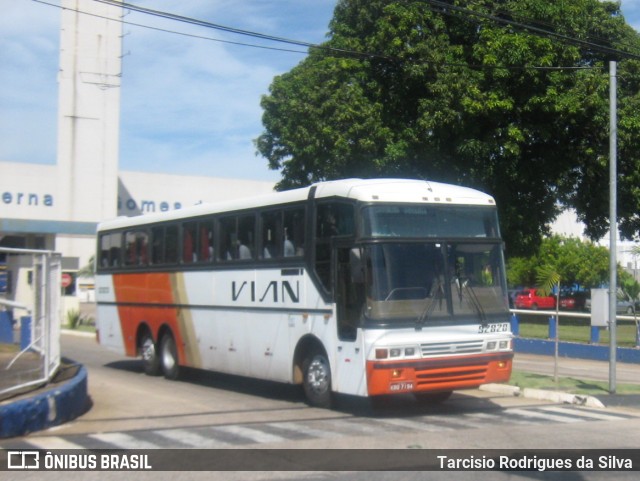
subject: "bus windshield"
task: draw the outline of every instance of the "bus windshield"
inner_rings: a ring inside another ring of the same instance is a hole
[[[497,212],[494,207],[441,205],[398,205],[373,205],[365,207],[362,214],[364,223],[363,228],[364,236],[376,237],[445,238],[499,238]]]
[[[367,245],[361,251],[365,263],[366,283],[366,314],[368,322],[387,324],[395,322],[401,323],[414,322],[418,328],[434,322],[466,321],[484,323],[493,319],[503,319],[508,312],[501,246],[499,243],[456,242],[393,242]]]

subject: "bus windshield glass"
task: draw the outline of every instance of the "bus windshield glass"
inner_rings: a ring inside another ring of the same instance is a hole
[[[443,205],[399,205],[376,205],[368,206],[363,209],[363,235],[369,237],[442,238],[498,238],[499,234],[497,214],[495,207]]]
[[[508,315],[501,243],[455,242],[389,242],[365,245],[360,252],[364,263],[367,321],[380,324],[401,323],[415,323],[418,328],[436,322],[488,322]]]

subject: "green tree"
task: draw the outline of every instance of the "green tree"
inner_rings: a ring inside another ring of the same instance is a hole
[[[600,237],[608,228],[607,178],[608,174],[608,58],[588,49],[458,12],[434,7],[427,1],[339,0],[330,25],[329,39],[292,70],[274,80],[262,102],[264,131],[256,140],[257,151],[267,158],[271,168],[282,171],[281,189],[303,186],[315,181],[345,177],[404,176],[464,184],[486,191],[496,196],[509,255],[528,255],[535,250],[562,205],[574,206],[589,235]],[[625,23],[617,3],[597,0],[479,0],[472,2],[449,0],[451,4],[549,29],[566,36],[640,52],[640,35]],[[626,60],[619,65],[620,89],[619,132],[620,174],[620,229],[626,237],[640,231],[640,190],[640,152],[638,148],[640,120],[640,62]],[[556,66],[583,67],[579,70],[555,70]],[[363,53],[350,55],[339,53],[338,49]]]
[[[575,238],[569,238],[555,235],[551,237],[543,239],[536,253],[529,257],[511,257],[507,263],[507,273],[509,284],[513,286],[520,285],[532,286],[540,284],[540,279],[552,279],[552,284],[557,282],[554,276],[549,275],[550,271],[558,275],[564,288],[577,284],[583,287],[596,287],[608,281],[609,258],[609,252],[606,247],[598,246],[590,242],[584,242]]]

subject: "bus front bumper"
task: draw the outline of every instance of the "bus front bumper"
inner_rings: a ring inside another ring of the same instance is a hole
[[[513,352],[501,352],[468,356],[457,356],[410,360],[377,360],[367,361],[367,368],[368,394],[371,396],[412,392],[437,392],[476,388],[483,384],[505,382],[509,380],[512,368]]]

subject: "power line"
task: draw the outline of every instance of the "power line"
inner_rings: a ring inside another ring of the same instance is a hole
[[[265,40],[306,47],[310,49],[317,49],[343,56],[347,56],[370,59],[375,58],[394,63],[405,63],[406,60],[374,53],[342,49],[296,40],[225,26],[206,21],[165,12],[154,10],[115,0],[91,0],[108,5],[179,22],[223,31]],[[117,19],[49,3],[43,0],[32,0],[36,2],[58,8],[74,11],[78,13],[101,18],[143,28],[194,38],[248,47],[303,54],[308,52],[298,50],[286,49],[220,39],[176,31],[132,22],[121,19]],[[490,65],[474,65],[466,63],[444,62],[438,62],[439,66],[446,67],[468,68],[474,70],[529,70],[550,71],[598,69],[602,67],[584,66],[520,66]],[[442,2],[433,2],[425,0],[429,3],[436,3],[451,6]],[[422,61],[426,64],[431,63],[435,65],[435,61]],[[459,7],[455,9],[466,10]]]
[[[376,53],[362,52],[316,44],[304,41],[296,40],[227,26],[222,25],[207,21],[143,7],[117,0],[91,0],[94,1],[157,17],[184,23],[203,27],[254,38],[310,48],[319,49],[343,55],[369,58],[374,57],[390,60],[387,56]]]
[[[451,4],[440,0],[422,0],[422,1],[435,7],[439,7],[438,12],[448,14],[447,10],[454,12],[461,13],[465,16],[470,16],[492,21],[499,24],[508,25],[513,27],[531,32],[537,35],[552,37],[567,43],[582,47],[619,58],[624,58],[640,60],[640,55],[628,52],[572,37],[539,27],[496,16],[457,6]]]
[[[32,0],[32,1],[64,10],[73,11],[85,15],[112,21],[116,21],[126,25],[130,25],[160,32],[174,34],[187,37],[240,46],[292,53],[307,54],[307,51],[273,47],[268,46],[234,41],[186,33],[168,29],[161,28],[109,17],[76,9],[65,7],[47,2],[43,0]]]
[[[525,17],[522,15],[517,15],[520,22],[526,24],[544,26],[554,30],[558,26],[550,22],[538,19],[533,19],[529,17]],[[608,43],[609,39],[589,34],[585,34],[585,38],[590,39],[593,41]],[[618,39],[618,44],[633,50],[633,49],[637,50],[639,45]],[[494,12],[499,15],[507,15],[515,19],[516,14],[512,11],[501,9],[499,9]],[[469,2],[470,6],[474,6],[474,2]],[[481,5],[475,4],[476,7]]]

